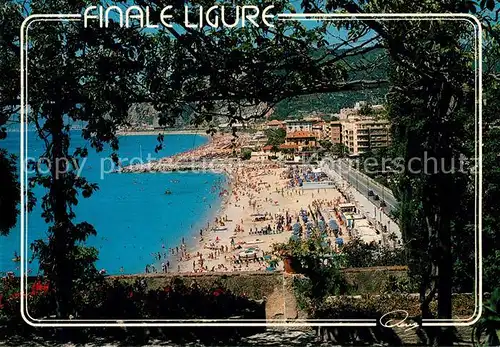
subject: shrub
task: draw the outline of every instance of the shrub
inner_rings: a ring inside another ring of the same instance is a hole
[[[75,305],[76,319],[107,319],[112,320],[135,319],[168,319],[178,321],[193,319],[229,319],[233,318],[248,319],[265,319],[264,304],[235,293],[215,282],[213,286],[201,287],[195,282],[188,286],[180,279],[175,279],[171,285],[155,289],[149,289],[144,279],[138,279],[130,284],[117,279],[115,280],[96,282],[92,289],[75,295],[79,299],[74,301]],[[35,329],[24,322],[20,314],[20,306],[19,279],[5,277],[0,292],[0,335],[7,336],[21,335],[26,337],[32,334],[48,334],[54,336],[55,332],[48,329]],[[230,341],[243,334],[241,329],[222,328],[218,329],[185,329],[181,330],[163,329],[153,329],[150,333],[156,332],[162,338],[167,331],[169,339],[180,340],[201,339]],[[40,279],[31,284],[28,296],[29,313],[33,318],[42,319],[55,314],[55,306],[52,293],[48,290],[48,284]],[[109,337],[111,331],[117,339],[126,335],[122,329],[109,330],[99,329],[87,330],[87,337],[103,335]],[[132,330],[134,335],[140,331]],[[254,330],[245,328],[249,332]]]
[[[243,160],[249,160],[251,157],[252,151],[249,149],[244,149],[243,151],[242,149],[241,158]]]

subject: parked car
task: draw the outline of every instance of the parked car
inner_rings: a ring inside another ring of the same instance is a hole
[[[373,190],[368,190],[368,194],[369,198],[370,196],[374,196],[374,194]]]
[[[378,195],[374,195],[373,199],[377,201],[380,199]]]

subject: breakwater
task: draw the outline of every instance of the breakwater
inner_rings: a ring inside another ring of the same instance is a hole
[[[199,161],[159,161],[133,165],[122,167],[115,172],[124,173],[142,173],[159,172],[198,171],[222,173],[223,172],[230,172],[236,166],[237,162],[233,160],[219,160],[215,161],[201,160]]]

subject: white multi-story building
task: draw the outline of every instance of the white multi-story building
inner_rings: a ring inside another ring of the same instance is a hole
[[[312,127],[315,122],[311,120],[286,120],[284,121],[285,125],[287,134],[290,133],[299,131],[303,131],[312,132]]]

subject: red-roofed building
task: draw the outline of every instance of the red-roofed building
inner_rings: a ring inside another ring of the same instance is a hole
[[[274,152],[273,151],[273,146],[271,145],[267,145],[263,147],[262,146],[262,151],[266,153]]]
[[[299,151],[309,150],[314,149],[318,147],[317,140],[317,136],[311,131],[296,131],[294,132],[287,133],[285,140],[285,144],[290,145],[295,145]]]

